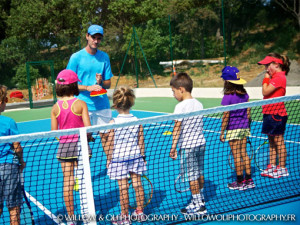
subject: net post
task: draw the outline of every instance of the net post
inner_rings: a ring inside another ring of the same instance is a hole
[[[96,217],[94,200],[92,183],[91,178],[91,174],[89,156],[89,151],[87,137],[87,132],[86,128],[80,128],[80,145],[81,149],[79,149],[78,162],[78,170],[82,170],[81,175],[82,173],[82,177],[80,177],[80,184],[79,188],[80,194],[80,200],[82,216],[86,218],[94,218]],[[95,225],[96,225],[96,220],[97,219],[93,220],[84,221],[84,224]]]
[[[30,107],[32,110],[33,106],[33,100],[32,95],[33,95],[31,90],[31,86],[30,71],[30,66],[29,62],[26,62],[26,66],[27,82],[28,87],[29,99]]]

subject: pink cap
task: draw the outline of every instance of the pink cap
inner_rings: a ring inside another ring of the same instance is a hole
[[[82,81],[80,80],[79,80],[77,75],[74,71],[66,69],[65,69],[61,71],[58,75],[56,80],[58,84],[66,85],[69,84],[74,83],[79,81],[80,82]]]

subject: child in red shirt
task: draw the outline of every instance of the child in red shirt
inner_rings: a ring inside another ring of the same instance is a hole
[[[263,122],[262,133],[267,134],[268,136],[270,147],[270,162],[268,166],[260,175],[272,178],[279,178],[285,176],[290,176],[286,167],[286,161],[287,153],[286,148],[284,142],[284,134],[286,127],[287,118],[287,114],[285,106],[283,102],[278,103],[266,105],[262,106],[263,118]],[[288,57],[275,53],[269,53],[265,58],[257,63],[260,65],[265,65],[266,73],[262,85],[262,93],[265,99],[273,98],[276,97],[285,96],[286,92],[286,77],[290,69],[290,63]],[[276,161],[277,157],[279,163],[276,167]]]

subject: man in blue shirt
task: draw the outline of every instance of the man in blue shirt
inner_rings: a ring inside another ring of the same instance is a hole
[[[90,118],[92,125],[97,125],[108,124],[112,117],[109,101],[107,94],[91,97],[90,94],[93,91],[99,91],[103,88],[105,89],[109,89],[111,85],[111,77],[113,77],[111,69],[110,60],[108,54],[98,49],[98,47],[102,41],[104,32],[102,27],[98,25],[91,25],[88,29],[86,36],[87,43],[86,47],[72,55],[66,68],[72,70],[78,75],[78,78],[83,82],[79,82],[78,85],[80,92],[78,98],[86,102],[88,107],[89,113]],[[105,133],[100,133],[100,134],[105,152],[106,152],[105,145],[108,135]]]
[[[22,204],[22,192],[20,182],[20,174],[25,167],[25,163],[23,159],[23,150],[19,142],[15,142],[11,144],[9,143],[1,143],[0,146],[0,216],[3,211],[4,201],[6,201],[6,205],[8,208],[10,215],[10,224],[20,224],[20,207]],[[0,136],[4,136],[15,135],[19,134],[15,121],[9,117],[3,116],[1,114],[5,109],[7,101],[7,88],[1,84],[0,87]]]

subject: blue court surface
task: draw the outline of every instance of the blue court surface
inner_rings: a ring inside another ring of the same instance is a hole
[[[299,152],[289,152],[287,163],[289,167],[290,176],[280,179],[261,178],[260,173],[253,161],[253,178],[257,187],[250,190],[242,191],[229,190],[225,185],[234,178],[234,173],[227,164],[227,160],[229,148],[228,144],[221,145],[218,139],[220,128],[214,125],[220,122],[220,118],[212,118],[206,117],[203,124],[212,124],[212,126],[205,126],[204,133],[207,143],[205,158],[206,165],[204,169],[205,184],[204,189],[206,193],[206,204],[212,217],[202,219],[201,222],[212,224],[235,224],[239,223],[246,224],[300,224],[300,215],[299,186],[294,185],[299,183],[299,164],[293,164],[299,160]],[[24,146],[24,156],[27,160],[27,168],[33,168],[30,172],[25,170],[25,188],[33,198],[35,203],[31,203],[35,218],[42,224],[57,224],[54,218],[50,219],[49,215],[66,214],[62,193],[56,190],[62,189],[63,180],[60,165],[55,158],[58,142],[54,140],[41,140],[37,142],[25,144],[29,147]],[[145,140],[153,141],[145,141],[146,151],[152,150],[147,161],[148,176],[154,187],[152,202],[145,209],[145,213],[152,214],[178,215],[180,223],[185,223],[179,209],[188,203],[191,197],[190,192],[179,193],[174,190],[174,181],[179,172],[179,160],[174,161],[168,157],[173,135],[165,136],[164,131],[172,131],[174,123],[170,123],[163,126],[159,124],[144,126]],[[117,212],[120,207],[118,203],[118,186],[116,182],[110,180],[106,174],[105,157],[101,148],[100,138],[96,136],[96,141],[90,145],[91,149],[97,149],[90,161],[94,196],[97,215],[106,215]],[[50,130],[50,119],[17,123],[20,133],[30,133]],[[286,140],[287,149],[300,149],[300,133],[295,133]],[[160,113],[140,111],[131,111],[136,117],[141,118],[164,115]],[[262,142],[255,139],[266,139],[262,136],[258,137],[252,134],[254,149]],[[164,222],[160,221],[155,224],[171,224],[172,221]],[[76,205],[80,205],[78,197],[74,196]],[[76,207],[75,211],[80,215],[80,207]],[[217,216],[220,212],[226,217]],[[194,220],[193,224],[201,223]],[[112,112],[114,118],[117,112]],[[155,134],[155,140],[150,136]],[[154,224],[148,221],[144,224]],[[278,197],[282,201],[275,201]],[[250,131],[256,134],[261,132]],[[300,125],[287,125],[291,127]],[[259,128],[259,124],[253,125]],[[43,206],[37,206],[38,202]],[[152,131],[147,133],[147,129]],[[236,206],[240,210],[235,210]],[[46,213],[46,209],[51,212]],[[292,198],[289,196],[297,196]]]

